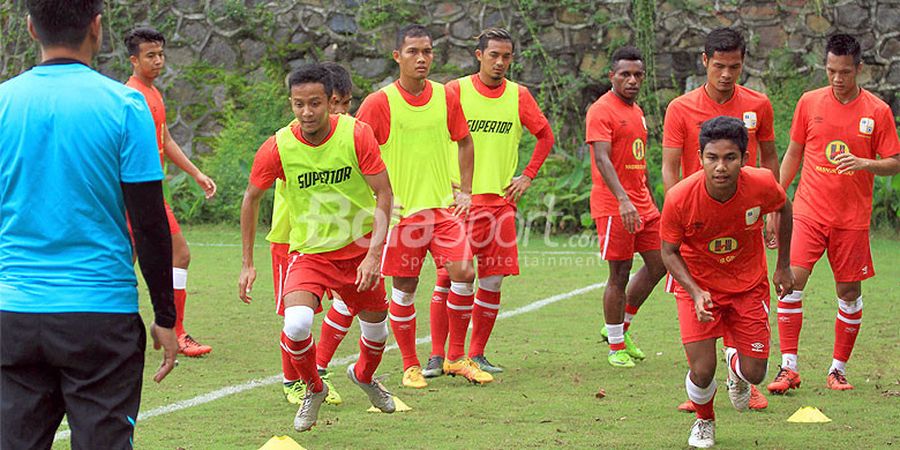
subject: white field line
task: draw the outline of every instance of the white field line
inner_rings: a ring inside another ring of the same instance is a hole
[[[184,400],[142,412],[138,415],[138,421],[145,420],[158,416],[173,413],[185,409],[201,405],[235,394],[259,387],[278,383],[282,381],[282,374],[251,380],[240,384],[229,386]],[[509,311],[501,312],[496,319],[501,320],[532,312],[557,302],[599,289],[605,286],[606,282],[593,284],[568,292],[542,299]],[[342,366],[350,364],[358,358],[358,354],[352,354],[332,361],[332,366]],[[70,437],[70,430],[64,430],[56,433],[54,442]],[[416,344],[419,345],[431,342],[431,336],[425,336],[416,339]],[[397,349],[397,345],[393,344],[385,347],[385,352]]]

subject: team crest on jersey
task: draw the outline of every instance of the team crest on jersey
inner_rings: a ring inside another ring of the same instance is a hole
[[[744,112],[742,116],[745,127],[749,130],[754,130],[757,128],[758,124],[757,114],[752,111],[747,111],[749,112]]]
[[[871,118],[865,117],[860,119],[859,126],[859,133],[866,135],[870,135],[874,132],[875,121]]]
[[[826,157],[829,163],[836,165],[838,164],[836,158],[840,155],[844,153],[848,153],[849,149],[848,145],[844,142],[839,140],[835,140],[830,142],[826,145],[825,152]]]
[[[722,238],[717,238],[709,242],[708,247],[709,251],[715,254],[725,254],[730,253],[738,249],[738,243],[736,239],[729,237],[720,237]]]
[[[632,146],[632,150],[634,158],[638,160],[643,160],[645,156],[645,145],[643,141],[639,138],[633,142]]]
[[[760,216],[761,207],[757,206],[746,210],[745,215],[745,224],[749,226],[755,224],[758,220]]]

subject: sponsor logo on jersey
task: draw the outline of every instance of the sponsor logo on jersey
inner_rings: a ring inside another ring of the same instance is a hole
[[[348,180],[350,177],[352,169],[349,165],[339,169],[326,171],[310,172],[301,173],[297,177],[298,183],[298,187],[302,189],[314,187],[318,184],[337,184]]]
[[[715,254],[725,254],[730,253],[738,249],[738,243],[736,239],[729,237],[720,237],[722,238],[717,238],[709,242],[708,247],[709,251]]]
[[[645,156],[645,145],[643,141],[639,138],[633,142],[632,147],[632,152],[635,159],[639,160],[643,160]]]
[[[859,133],[867,136],[872,134],[874,130],[875,122],[873,118],[863,117],[865,118],[860,119],[859,126]]]
[[[839,163],[836,160],[837,156],[849,152],[849,146],[844,142],[839,140],[835,140],[828,143],[825,148],[825,155],[829,163],[836,165]]]
[[[753,111],[743,112],[742,116],[745,127],[749,130],[753,130],[757,129],[758,125],[757,113]]]
[[[514,124],[510,121],[482,120],[477,119],[467,120],[470,132],[473,133],[479,132],[484,133],[509,134]]]
[[[760,216],[761,208],[760,206],[756,206],[745,211],[745,222],[747,226],[755,224],[758,220]]]
[[[765,347],[764,343],[759,342],[755,342],[751,344],[751,348],[753,352],[763,352]]]

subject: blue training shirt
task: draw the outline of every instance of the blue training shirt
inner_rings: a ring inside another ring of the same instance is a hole
[[[151,114],[142,94],[100,74],[82,63],[40,65],[0,85],[0,311],[33,313],[95,312],[108,313],[136,313],[138,309],[136,279],[132,262],[132,247],[127,229],[121,183],[157,181],[163,178]]]

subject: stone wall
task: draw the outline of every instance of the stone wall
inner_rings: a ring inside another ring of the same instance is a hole
[[[130,69],[120,37],[132,24],[153,25],[168,34],[167,67],[160,84],[170,106],[170,129],[188,151],[205,151],[198,138],[217,133],[216,108],[222,104],[224,90],[212,85],[201,91],[181,81],[182,72],[201,63],[230,69],[260,81],[268,77],[263,62],[279,67],[281,73],[312,60],[337,60],[353,71],[359,96],[386,83],[397,75],[390,56],[396,27],[412,21],[428,25],[437,39],[434,78],[443,81],[477,69],[471,53],[476,35],[485,27],[500,26],[510,29],[517,38],[518,63],[511,76],[537,91],[554,88],[577,99],[569,112],[577,118],[606,86],[607,56],[613,47],[634,41],[639,31],[635,14],[639,6],[654,8],[657,95],[663,102],[702,82],[704,72],[699,58],[705,33],[718,26],[739,27],[749,42],[744,84],[765,91],[765,80],[777,77],[772,71],[792,67],[803,77],[820,70],[825,36],[840,31],[856,35],[863,43],[865,67],[862,85],[879,93],[900,114],[900,0],[838,1],[819,0],[741,1],[574,1],[544,2],[533,0],[462,2],[391,0],[295,0],[273,1],[245,0],[108,0],[104,17],[108,22],[105,48],[98,60],[101,71],[115,78],[125,79]],[[2,70],[0,78],[8,78],[34,62],[36,51],[22,36],[24,24],[20,3],[3,5]],[[572,86],[554,86],[547,74],[582,81]],[[546,71],[546,61],[554,61],[555,69]]]

